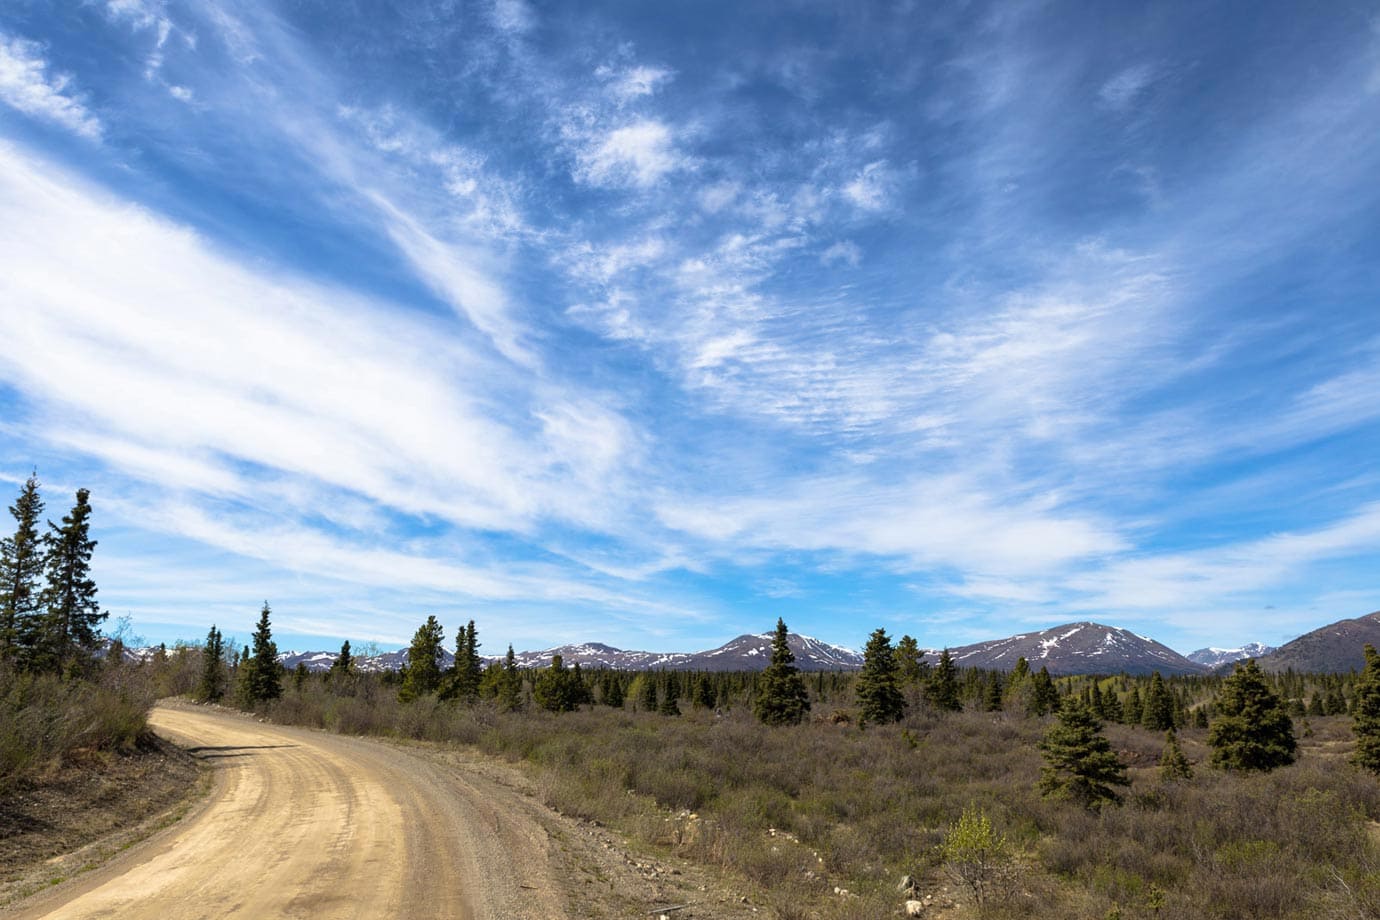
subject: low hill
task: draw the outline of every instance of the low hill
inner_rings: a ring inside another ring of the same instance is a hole
[[[1297,672],[1342,673],[1355,669],[1359,670],[1364,664],[1363,646],[1368,643],[1380,649],[1380,610],[1362,617],[1341,620],[1305,634],[1283,645],[1258,662],[1262,669],[1271,672],[1281,672],[1291,668]]]

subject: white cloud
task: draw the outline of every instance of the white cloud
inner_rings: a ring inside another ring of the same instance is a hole
[[[0,100],[27,115],[56,124],[74,133],[92,140],[99,140],[104,132],[100,120],[87,109],[83,103],[68,93],[71,78],[64,74],[48,74],[48,62],[43,58],[41,45],[0,33]]]
[[[194,92],[190,89],[186,87],[177,85],[170,85],[168,88],[169,94],[181,102],[188,103],[192,101],[194,97]]]
[[[535,26],[536,18],[529,4],[523,0],[494,0],[492,16],[495,26],[502,32],[512,35],[520,35],[529,31]]]
[[[857,207],[866,211],[880,211],[890,207],[896,184],[896,176],[885,161],[875,161],[866,165],[851,181],[844,185],[842,191],[845,198]]]
[[[692,162],[676,149],[671,129],[660,120],[646,119],[612,130],[580,151],[575,176],[582,181],[597,186],[632,186],[644,188],[654,185],[670,173],[691,168]]]
[[[6,303],[25,303],[27,320],[14,328],[0,362],[0,375],[38,407],[37,436],[59,438],[80,417],[89,451],[138,477],[159,474],[174,478],[167,486],[248,494],[257,478],[240,467],[347,492],[407,514],[430,515],[464,526],[526,532],[549,517],[572,516],[586,522],[621,503],[606,498],[619,481],[611,458],[636,458],[629,429],[614,416],[596,414],[585,400],[555,387],[538,391],[496,368],[495,359],[464,345],[454,326],[411,319],[343,292],[241,268],[180,227],[92,193],[78,179],[0,146],[0,295]],[[448,280],[464,289],[471,279],[455,276]]]
[[[820,262],[827,267],[840,263],[846,264],[852,267],[856,267],[860,264],[862,257],[862,251],[854,242],[845,240],[837,242],[829,246],[820,256]]]
[[[1128,109],[1145,90],[1160,76],[1155,68],[1147,64],[1136,64],[1121,70],[1102,85],[1098,94],[1103,103],[1115,110],[1122,111]]]
[[[595,75],[606,81],[608,91],[619,104],[626,104],[642,97],[652,95],[664,84],[672,79],[673,73],[668,69],[643,65],[639,65],[619,70],[606,66],[599,68]]]

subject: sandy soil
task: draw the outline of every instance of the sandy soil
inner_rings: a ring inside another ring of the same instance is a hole
[[[152,726],[214,767],[213,791],[183,820],[102,867],[10,908],[3,916],[161,920],[180,918],[464,918],[470,920],[657,915],[660,904],[690,904],[675,918],[748,916],[757,912],[741,898],[695,869],[630,855],[611,834],[557,815],[539,803],[512,767],[464,752],[389,743],[261,723],[235,713],[167,702],[154,710]]]

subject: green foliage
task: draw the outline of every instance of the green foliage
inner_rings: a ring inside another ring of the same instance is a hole
[[[345,640],[342,645],[340,652],[330,667],[329,676],[333,678],[347,676],[352,672],[353,660],[349,641]]]
[[[1372,645],[1364,645],[1365,665],[1355,686],[1355,703],[1353,709],[1352,731],[1356,740],[1356,747],[1352,760],[1356,765],[1373,773],[1380,774],[1380,657]]]
[[[983,700],[983,710],[989,712],[998,712],[1003,710],[1003,682],[998,672],[992,671],[989,675]]]
[[[578,709],[586,691],[576,671],[565,668],[561,655],[553,655],[550,668],[537,673],[533,688],[533,700],[543,709],[553,712],[569,712]]]
[[[939,847],[939,856],[946,872],[957,886],[964,891],[973,902],[979,916],[983,916],[994,897],[999,895],[1012,866],[1012,855],[1005,836],[996,833],[986,813],[971,803],[955,823],[950,826]]]
[[[199,702],[218,702],[224,697],[226,678],[224,660],[224,645],[222,635],[214,623],[209,631],[202,653],[202,665],[201,676],[194,696]]]
[[[1166,731],[1165,746],[1158,763],[1162,780],[1169,782],[1175,782],[1187,780],[1193,778],[1193,771],[1190,764],[1179,745],[1175,732],[1172,728]]]
[[[521,693],[522,689],[522,678],[521,673],[518,669],[512,644],[509,644],[503,665],[503,678],[500,684],[498,699],[501,706],[508,711],[514,711],[520,709],[522,705]]]
[[[33,474],[26,481],[15,504],[8,509],[16,522],[15,534],[0,541],[0,660],[14,661],[22,668],[29,667],[41,636],[41,616],[42,608],[40,582],[44,562],[43,545],[37,530],[44,505],[40,496],[38,478]]]
[[[927,665],[923,663],[924,653],[920,648],[916,639],[908,635],[903,635],[897,642],[894,652],[897,680],[902,687],[917,687],[923,682]]]
[[[932,705],[940,711],[960,711],[962,707],[958,686],[957,671],[948,650],[944,649],[937,665],[931,675],[927,690],[927,697]]]
[[[469,620],[467,624],[457,631],[454,664],[441,693],[442,699],[456,699],[473,702],[480,696],[480,686],[483,675],[483,662],[477,651],[480,645],[477,639],[477,631],[474,620]]]
[[[758,680],[758,693],[754,705],[754,711],[760,721],[770,725],[798,724],[803,721],[810,708],[808,694],[798,670],[795,666],[793,653],[789,650],[787,626],[779,617],[773,640],[771,661]]]
[[[1060,702],[1059,693],[1046,667],[1042,666],[1041,670],[1032,677],[1031,682],[1030,713],[1036,716],[1043,716],[1054,712],[1059,708]]]
[[[1039,745],[1046,761],[1038,787],[1045,796],[1070,799],[1095,812],[1107,803],[1119,804],[1122,798],[1111,786],[1129,786],[1125,767],[1112,750],[1101,730],[1101,725],[1086,703],[1074,696],[1065,700],[1057,721],[1051,725]]]
[[[1174,709],[1174,702],[1159,672],[1154,671],[1144,699],[1140,716],[1140,723],[1144,728],[1154,731],[1166,731],[1175,728]]]
[[[90,575],[90,561],[97,542],[89,538],[90,510],[88,489],[76,491],[76,502],[70,513],[63,517],[61,527],[51,524],[47,539],[46,584],[40,598],[45,609],[37,658],[43,668],[55,670],[71,662],[89,663],[97,647],[100,625],[107,617],[96,602],[97,587]]]
[[[864,651],[864,663],[855,683],[855,692],[859,708],[859,722],[884,724],[899,721],[903,716],[907,705],[897,685],[897,669],[890,640],[884,629],[878,628],[870,636]]]
[[[244,676],[245,688],[241,703],[248,709],[261,703],[277,699],[282,696],[281,667],[277,660],[277,648],[271,637],[270,618],[271,610],[269,604],[265,601],[252,639],[253,653],[247,664],[247,672]]]
[[[442,679],[441,661],[444,638],[443,629],[434,616],[429,615],[426,621],[415,633],[408,651],[408,662],[403,672],[399,698],[402,702],[410,702],[437,691]]]
[[[1207,741],[1212,749],[1211,762],[1214,766],[1232,770],[1268,771],[1293,762],[1296,745],[1290,718],[1279,696],[1272,692],[1254,659],[1237,663],[1231,676],[1224,681],[1217,703],[1217,716],[1211,723]]]

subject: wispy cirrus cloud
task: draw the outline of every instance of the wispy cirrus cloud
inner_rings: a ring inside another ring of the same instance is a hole
[[[80,98],[72,94],[72,78],[66,74],[51,71],[40,44],[0,32],[0,100],[25,115],[54,124],[87,139],[98,141],[102,138],[103,126],[99,118],[88,109]]]

